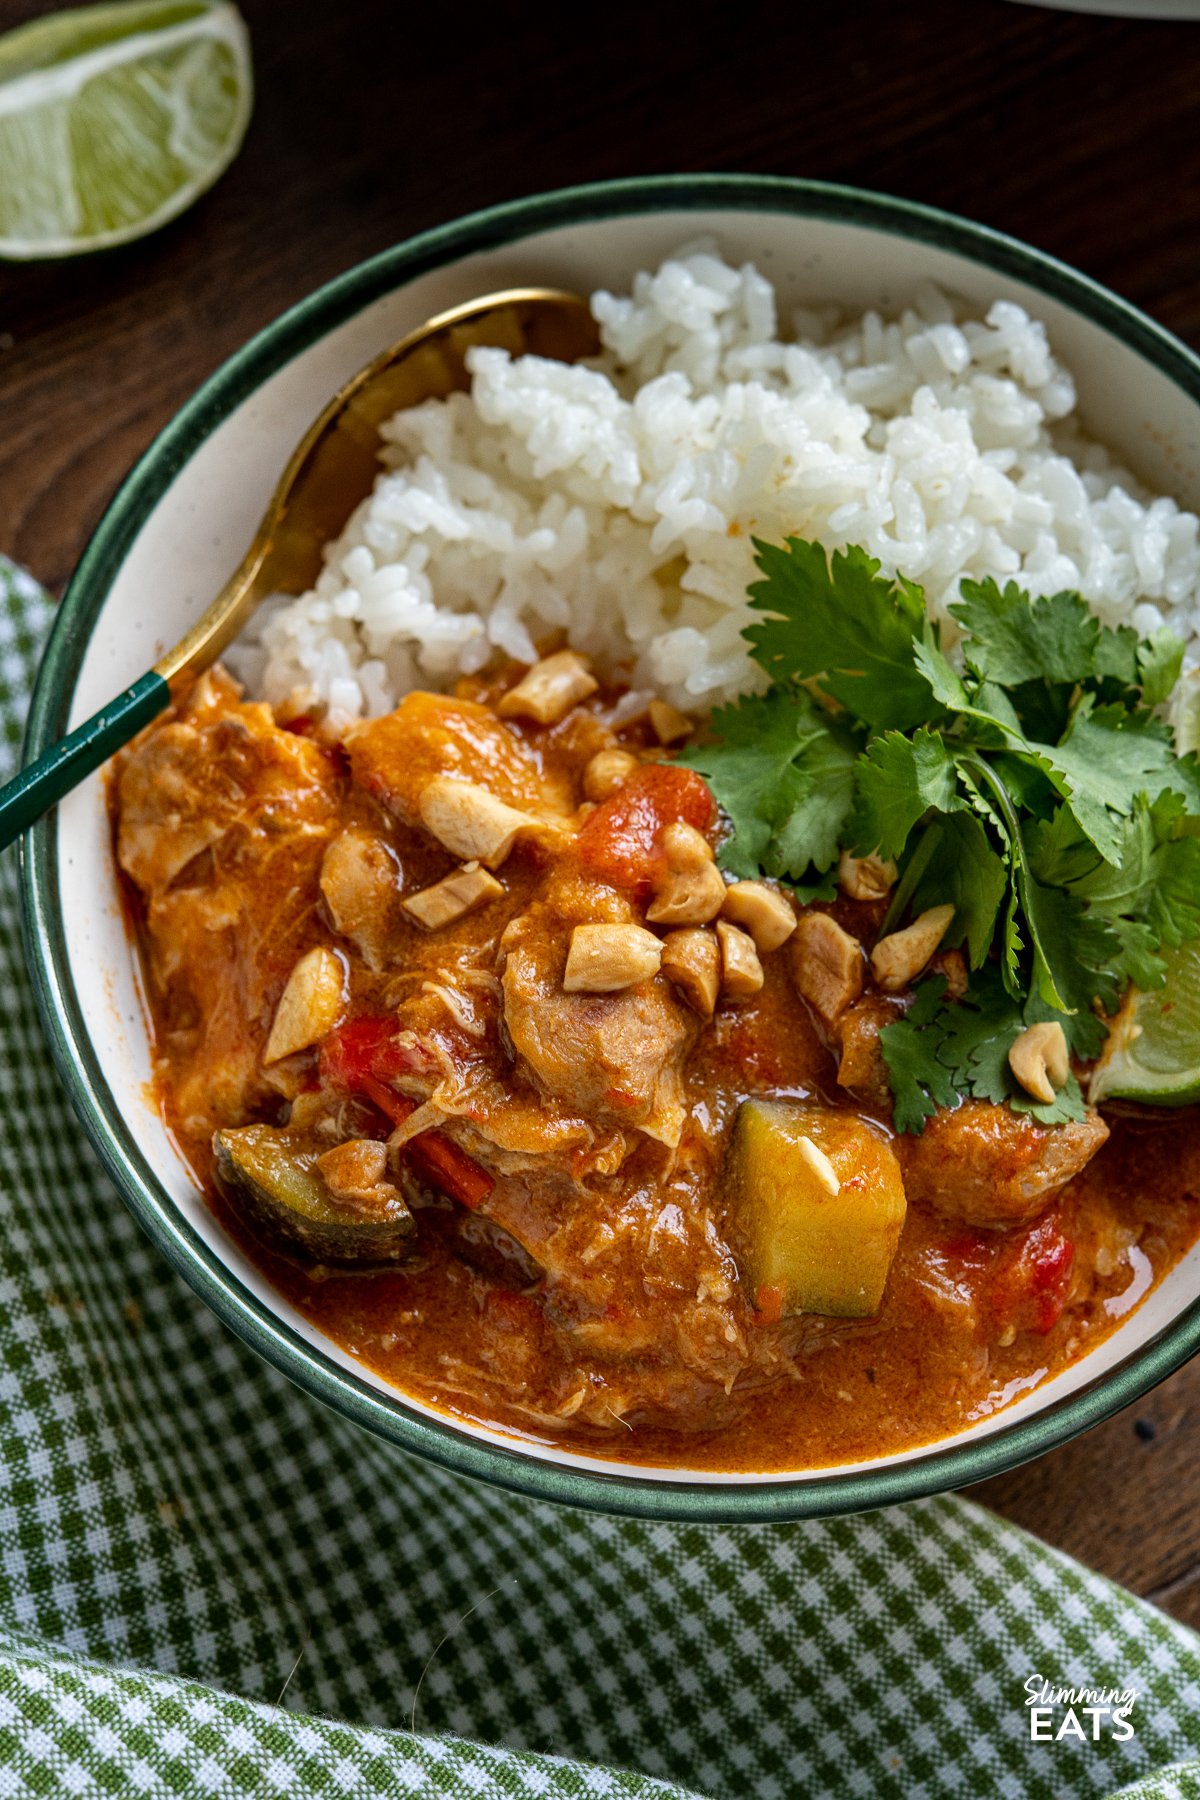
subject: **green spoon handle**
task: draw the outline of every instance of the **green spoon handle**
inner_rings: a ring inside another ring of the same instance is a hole
[[[152,670],[0,788],[0,849],[5,847],[169,705],[171,695],[167,681]]]

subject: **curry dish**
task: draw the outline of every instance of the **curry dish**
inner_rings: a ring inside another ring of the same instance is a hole
[[[115,787],[116,839],[148,978],[162,1107],[220,1217],[280,1290],[327,1334],[392,1383],[450,1413],[611,1458],[732,1470],[798,1468],[892,1452],[952,1433],[1091,1349],[1190,1245],[1200,1228],[1200,1136],[1194,1113],[1112,1109],[1053,1126],[977,1097],[937,1111],[920,1134],[895,1132],[878,1034],[908,1009],[917,977],[939,972],[951,1002],[968,979],[962,951],[941,945],[951,907],[929,907],[905,929],[881,931],[895,872],[877,857],[841,857],[836,898],[803,904],[781,883],[729,879],[714,859],[727,826],[703,777],[675,759],[695,723],[657,702],[631,717],[571,651],[461,684],[452,696],[419,692],[333,743],[305,716],[279,720],[216,670],[122,759]],[[1032,1028],[1025,1084],[1052,1083],[1058,1047]]]

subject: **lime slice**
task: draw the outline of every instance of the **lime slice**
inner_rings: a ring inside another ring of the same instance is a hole
[[[1169,955],[1165,987],[1148,994],[1133,989],[1114,1024],[1103,1054],[1091,1078],[1089,1096],[1093,1104],[1108,1098],[1122,1098],[1166,1106],[1181,1105],[1200,1100],[1200,940],[1192,940]]]
[[[222,173],[238,150],[250,116],[253,89],[248,37],[237,8],[223,0],[124,0],[54,14],[0,36],[0,257],[21,260],[61,257],[128,242],[155,229],[182,211]]]

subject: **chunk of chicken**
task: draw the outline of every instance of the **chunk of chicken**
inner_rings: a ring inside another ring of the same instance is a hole
[[[1037,1216],[1062,1187],[1080,1173],[1110,1135],[1101,1115],[1090,1111],[1082,1121],[1045,1127],[1005,1106],[969,1098],[956,1109],[937,1112],[920,1136],[904,1135],[897,1140],[909,1200],[934,1208],[946,1217],[972,1227],[1003,1228],[1026,1223]]]
[[[528,740],[480,703],[415,691],[392,713],[357,726],[346,743],[355,779],[387,807],[411,824],[422,824],[422,795],[436,779],[474,784],[503,805],[524,813],[564,815],[573,808],[569,780],[565,774],[548,772],[541,756]]]
[[[863,952],[860,942],[844,930],[829,914],[811,910],[801,917],[791,938],[790,951],[792,977],[795,987],[826,1025],[832,1024],[863,992]]]
[[[176,1064],[174,1104],[181,1130],[208,1139],[218,1127],[241,1123],[275,1095],[263,1071],[262,1054],[279,998],[291,969],[313,941],[317,871],[339,823],[337,779],[331,760],[311,742],[276,727],[266,706],[239,704],[235,684],[216,672],[200,683],[179,719],[160,727],[127,755],[119,775],[119,858],[147,904],[150,984],[163,996],[167,1041]]]
[[[329,761],[313,743],[276,727],[267,706],[239,704],[235,685],[218,671],[201,680],[180,717],[159,727],[127,755],[120,770],[118,855],[122,868],[146,894],[170,886],[202,852],[216,848],[228,833],[328,831],[333,815]]]
[[[320,873],[320,890],[332,928],[356,948],[369,968],[380,971],[389,964],[401,919],[402,868],[395,852],[382,837],[366,829],[351,829],[338,833],[326,850]]]
[[[891,1107],[891,1090],[879,1036],[882,1029],[902,1016],[902,1005],[881,995],[872,994],[859,998],[843,1010],[835,1021],[832,1034],[839,1051],[837,1078],[839,1085],[873,1105]]]
[[[538,905],[515,922],[506,933],[502,984],[505,1026],[520,1066],[544,1091],[592,1118],[636,1128],[670,1146],[678,1143],[684,1119],[682,1064],[697,1032],[697,1020],[660,976],[617,993],[563,992],[569,926],[548,907]]]

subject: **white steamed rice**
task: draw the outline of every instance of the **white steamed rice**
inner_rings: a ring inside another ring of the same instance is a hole
[[[755,535],[775,541],[796,533],[838,548],[854,542],[925,587],[932,612],[942,620],[963,576],[1015,577],[1034,594],[1078,588],[1104,621],[1149,632],[1166,621],[1188,642],[1188,663],[1200,661],[1200,549],[1197,517],[1149,493],[1073,425],[1074,380],[1049,349],[1044,327],[1013,302],[996,301],[981,320],[929,287],[895,320],[800,312],[780,336],[773,287],[752,265],[734,269],[705,244],[636,277],[630,297],[598,292],[591,301],[606,347],[594,366],[569,366],[484,348],[471,352],[472,392],[399,413],[386,428],[386,470],[334,545],[313,591],[272,605],[233,659],[247,685],[276,704],[326,705],[335,724],[388,710],[414,685],[446,686],[497,655],[532,661],[539,641],[561,631],[610,672],[694,712],[763,684],[742,640]]]

